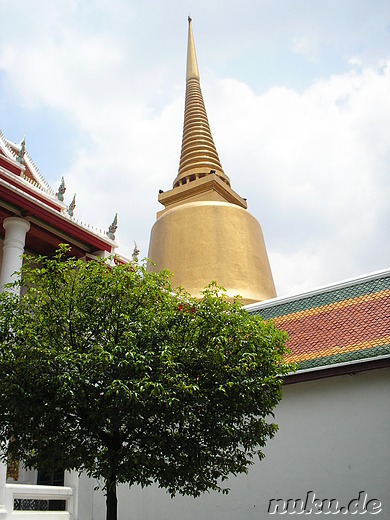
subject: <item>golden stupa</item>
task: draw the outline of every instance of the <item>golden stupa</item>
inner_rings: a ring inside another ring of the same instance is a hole
[[[159,194],[158,199],[166,208],[157,214],[157,220],[152,229],[148,256],[156,263],[154,270],[165,268],[173,272],[173,286],[181,286],[194,296],[199,296],[204,287],[214,280],[225,288],[229,297],[240,295],[244,304],[251,303],[275,297],[276,293],[261,228],[258,222],[247,210],[247,202],[231,189],[229,177],[223,171],[211,133],[201,90],[191,22],[189,17],[187,60],[186,92],[183,137],[179,169],[171,190]]]

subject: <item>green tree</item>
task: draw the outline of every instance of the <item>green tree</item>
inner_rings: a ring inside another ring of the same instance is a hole
[[[116,488],[118,483],[149,485],[155,481],[172,495],[178,493],[196,496],[209,489],[227,492],[222,483],[230,475],[246,472],[255,454],[262,458],[265,442],[275,434],[277,426],[269,421],[275,406],[281,398],[282,377],[288,368],[283,362],[286,336],[273,325],[247,313],[238,302],[230,303],[215,285],[206,288],[201,299],[195,299],[181,291],[173,291],[168,272],[150,273],[144,264],[121,265],[98,260],[86,263],[66,256],[67,249],[63,245],[54,257],[25,258],[23,269],[23,294],[20,299],[7,292],[0,295],[0,441],[3,461],[10,455],[17,458],[27,466],[50,472],[58,469],[82,471],[97,479],[103,480],[107,499],[107,520],[115,520],[117,516]]]

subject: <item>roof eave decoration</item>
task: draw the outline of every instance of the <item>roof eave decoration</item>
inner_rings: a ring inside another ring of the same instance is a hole
[[[75,194],[69,206],[68,207],[67,212],[72,218],[74,214],[74,210],[76,206],[76,194]]]
[[[107,235],[111,240],[115,240],[115,235],[118,225],[117,227],[118,222],[118,218],[117,214],[116,214],[113,221],[109,227],[107,234]]]
[[[73,215],[75,207],[75,196],[68,207],[58,195],[65,192],[65,185],[63,177],[59,189],[56,194],[44,178],[25,148],[22,152],[24,138],[21,143],[16,144],[6,138],[0,130],[0,184],[1,198],[0,205],[7,208],[15,214],[24,216],[31,221],[36,222],[39,226],[48,224],[63,231],[70,236],[82,236],[80,240],[92,243],[96,246],[110,251],[117,246],[114,240],[109,236],[107,231],[103,231],[75,219]],[[23,164],[17,160],[18,156],[23,157]],[[23,174],[28,168],[29,174]]]
[[[86,223],[77,220],[66,212],[60,211],[56,208],[48,204],[46,200],[40,199],[15,185],[11,184],[0,176],[0,189],[1,195],[0,205],[5,206],[16,215],[23,215],[30,221],[45,229],[52,229],[54,234],[58,232],[70,237],[75,238],[81,242],[90,244],[95,249],[102,249],[110,251],[117,246],[114,240],[109,237],[107,232],[98,229]]]
[[[14,143],[6,138],[0,130],[0,146],[5,152],[8,158],[15,162],[19,170],[18,172],[13,170],[13,172],[40,189],[40,190],[52,197],[56,197],[54,191],[41,173],[29,154],[26,145],[25,136],[19,144]]]
[[[66,189],[64,178],[63,176],[61,179],[60,187],[59,185],[58,191],[56,194],[57,199],[62,202],[64,201],[64,196]]]
[[[18,153],[17,160],[20,164],[23,164],[24,162],[24,156],[26,151],[25,146],[25,137],[24,137],[19,146],[20,148]]]

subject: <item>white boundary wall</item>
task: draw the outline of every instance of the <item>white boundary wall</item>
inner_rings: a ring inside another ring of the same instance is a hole
[[[265,459],[251,468],[248,475],[229,480],[230,495],[211,493],[196,499],[185,497],[170,498],[164,491],[153,487],[144,489],[121,486],[119,490],[119,519],[124,520],[260,520],[279,517],[279,513],[271,515],[267,512],[270,499],[305,499],[309,491],[314,491],[317,499],[337,499],[340,505],[345,506],[353,499],[358,498],[360,490],[367,492],[369,500],[374,498],[381,501],[381,511],[374,515],[366,513],[364,519],[389,520],[390,513],[390,367],[371,371],[284,386],[284,399],[277,408],[276,419],[280,429],[276,436],[267,446]],[[105,505],[102,492],[94,492],[93,520],[104,520]],[[343,518],[352,518],[352,514],[343,514]],[[324,517],[323,512],[315,518]],[[354,515],[355,519],[362,516]]]

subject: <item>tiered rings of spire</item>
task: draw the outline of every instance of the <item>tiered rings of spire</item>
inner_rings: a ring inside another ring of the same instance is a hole
[[[211,133],[200,85],[197,61],[191,23],[191,17],[189,20],[187,59],[186,92],[184,122],[181,154],[178,174],[173,184],[174,188],[210,174],[210,172],[214,173],[224,182],[230,186],[230,182],[222,168]]]

